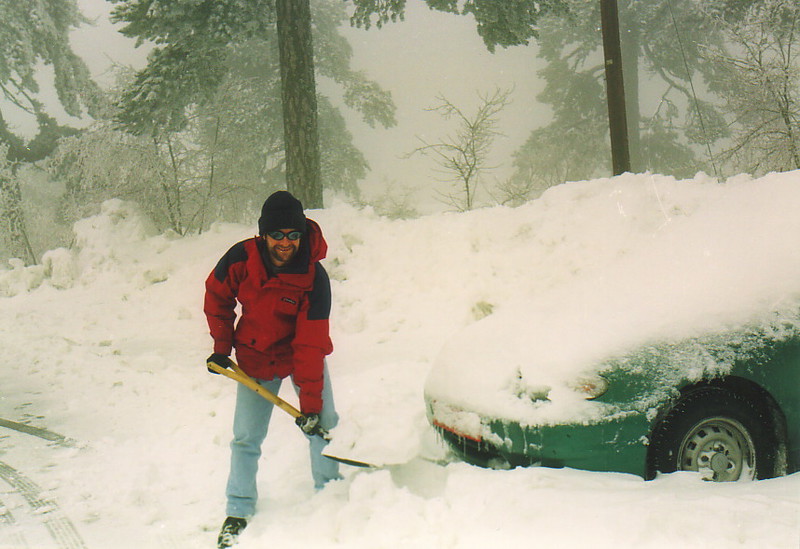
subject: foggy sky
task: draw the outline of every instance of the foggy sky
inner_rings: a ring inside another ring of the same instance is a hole
[[[367,31],[346,26],[342,31],[354,49],[352,68],[361,70],[391,93],[397,108],[398,125],[392,129],[372,128],[360,121],[359,115],[341,106],[356,145],[364,153],[372,170],[361,184],[366,199],[380,193],[379,188],[386,184],[421,190],[417,195],[418,200],[426,204],[420,211],[442,209],[443,205],[430,199],[431,193],[423,189],[433,184],[443,191],[449,190],[447,184],[435,182],[442,177],[431,159],[416,155],[409,159],[401,158],[420,144],[416,135],[435,142],[453,132],[457,126],[442,120],[439,114],[424,110],[436,106],[436,95],[442,95],[469,114],[474,113],[479,103],[478,93],[488,94],[499,88],[514,88],[510,105],[502,112],[500,128],[505,135],[496,140],[491,161],[498,168],[488,174],[488,179],[503,179],[510,174],[511,153],[523,143],[532,129],[545,123],[549,115],[546,107],[536,105],[535,98],[544,84],[535,74],[541,63],[536,57],[535,46],[519,47],[489,53],[477,33],[474,19],[431,11],[421,0],[409,2],[405,21],[387,24],[381,29],[374,27]],[[71,37],[75,51],[86,61],[94,78],[105,88],[114,80],[109,69],[115,63],[141,68],[146,62],[146,48],[135,49],[135,42],[119,34],[106,18],[113,5],[103,0],[77,0],[82,13],[97,23],[77,29]],[[321,92],[330,92],[330,84],[320,80],[318,85]]]

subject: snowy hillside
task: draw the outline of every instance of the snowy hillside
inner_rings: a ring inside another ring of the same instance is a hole
[[[530,351],[557,358],[551,370],[564,371],[599,354],[652,337],[704,327],[699,318],[727,322],[768,302],[797,303],[800,293],[800,172],[716,183],[703,175],[687,182],[646,174],[563,185],[519,209],[500,207],[396,222],[340,203],[308,215],[320,223],[331,248],[325,265],[332,278],[334,352],[329,361],[341,422],[331,452],[389,465],[377,471],[343,468],[345,479],[313,493],[305,442],[289,418],[276,411],[261,463],[259,511],[242,537],[240,547],[474,548],[540,545],[548,547],[709,547],[796,548],[800,542],[800,475],[759,482],[715,485],[688,474],[669,475],[649,482],[628,475],[545,469],[485,470],[458,463],[442,466],[418,458],[445,456],[424,419],[423,389],[437,357],[450,355],[465,332],[472,341],[503,342],[499,327],[470,332],[481,318],[528,323],[527,312],[545,316],[548,339],[523,342]],[[6,364],[0,370],[0,419],[65,435],[67,442],[0,426],[0,547],[175,548],[213,547],[222,519],[234,393],[233,381],[207,373],[203,362],[212,349],[202,311],[203,281],[218,259],[232,244],[255,233],[255,211],[252,226],[219,224],[203,235],[178,238],[156,235],[128,204],[112,200],[99,215],[75,224],[75,249],[48,252],[41,267],[0,269],[0,336]],[[473,369],[496,357],[474,356],[464,372],[436,370],[441,385],[475,392]],[[657,323],[646,321],[653,309],[661,311]],[[295,400],[287,386],[281,396]]]

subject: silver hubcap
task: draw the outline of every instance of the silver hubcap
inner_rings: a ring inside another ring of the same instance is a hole
[[[692,428],[682,442],[678,457],[678,466],[680,470],[700,472],[705,480],[720,481],[734,481],[744,478],[752,479],[755,475],[755,446],[746,428],[740,422],[727,418],[715,417],[705,419]]]

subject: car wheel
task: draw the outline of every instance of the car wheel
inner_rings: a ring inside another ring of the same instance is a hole
[[[716,387],[705,387],[693,391],[681,399],[657,425],[653,432],[650,443],[649,463],[651,472],[698,471],[706,481],[735,481],[774,476],[775,444],[770,423],[762,410],[756,405],[738,394]]]

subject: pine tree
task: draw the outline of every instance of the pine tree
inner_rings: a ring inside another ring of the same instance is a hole
[[[716,69],[704,56],[706,48],[721,44],[724,39],[719,29],[694,0],[666,0],[655,2],[624,0],[619,3],[628,128],[633,171],[653,171],[681,176],[693,175],[701,166],[714,172],[713,156],[709,154],[712,145],[727,135],[725,123],[719,108],[710,103],[701,86]],[[548,64],[539,73],[548,83],[538,99],[552,107],[553,122],[533,131],[528,140],[515,154],[516,172],[512,178],[517,186],[529,185],[534,196],[549,186],[568,180],[585,179],[610,173],[607,112],[601,49],[599,2],[571,1],[568,17],[549,17],[542,23],[539,55]]]
[[[476,21],[476,29],[489,51],[494,52],[497,46],[506,47],[528,43],[532,39],[538,38],[540,21],[549,14],[565,13],[568,0],[468,0],[461,2],[457,0],[425,0],[429,8],[443,12],[470,16]],[[353,25],[369,28],[374,24],[380,28],[388,22],[395,22],[404,18],[406,0],[352,0],[356,7],[350,21]]]
[[[228,148],[240,134],[256,136],[256,127],[263,128],[262,142],[254,141],[241,153],[259,167],[258,179],[247,181],[248,185],[263,185],[261,195],[284,174],[292,192],[298,195],[307,207],[322,207],[321,186],[337,180],[340,175],[359,176],[367,165],[351,145],[339,116],[326,100],[313,94],[314,80],[306,60],[304,84],[293,88],[281,82],[277,15],[273,1],[210,0],[202,2],[190,0],[112,0],[117,3],[112,18],[127,24],[121,31],[126,35],[153,42],[156,46],[144,68],[120,99],[118,120],[130,131],[162,141],[165,134],[179,132],[196,123],[202,124],[205,143],[214,150],[213,166],[234,165],[228,160],[237,152]],[[388,94],[349,67],[350,49],[334,29],[345,16],[342,4],[316,0],[311,5],[316,73],[330,76],[343,88],[346,104],[360,110],[370,123],[378,122],[387,127],[394,124],[394,107]],[[219,191],[220,175],[215,169],[214,177],[207,179],[208,198]],[[283,153],[277,156],[273,147],[276,127],[282,137],[286,126]],[[296,91],[290,97],[305,98],[296,103],[281,97],[290,87]],[[338,173],[320,173],[320,166],[344,169]],[[313,145],[319,133],[324,142],[323,147]],[[288,55],[283,64],[294,62],[297,55]],[[246,112],[236,104],[244,102],[250,110]],[[325,135],[326,131],[338,132],[336,138]],[[305,36],[303,46],[310,46]]]
[[[706,53],[714,48],[724,52],[726,36],[717,19],[733,22],[741,19],[755,6],[775,3],[771,0],[620,0],[619,4],[630,145],[634,171],[652,170],[677,175],[690,175],[701,168],[717,172],[717,159],[712,148],[728,136],[729,128],[712,85],[720,69]],[[547,187],[567,180],[588,178],[609,173],[610,162],[599,0],[516,0],[505,2],[490,0],[425,0],[430,8],[474,17],[478,32],[489,49],[525,44],[536,38],[540,56],[548,65],[539,73],[548,83],[538,99],[552,108],[553,122],[533,131],[525,144],[514,155],[515,172],[504,188],[510,203],[537,195]],[[406,0],[353,0],[356,6],[351,22],[360,26],[382,25],[403,19]]]
[[[58,138],[75,131],[59,125],[46,111],[40,97],[41,92],[37,68],[42,64],[52,67],[54,76],[53,83],[57,97],[65,112],[73,116],[93,111],[99,101],[99,95],[84,63],[72,50],[69,41],[70,30],[85,22],[79,11],[75,0],[1,0],[0,5],[0,88],[6,103],[26,112],[36,120],[39,130],[35,138],[28,143],[9,126],[6,115],[0,110],[0,144],[3,148],[0,172],[0,211],[3,221],[3,231],[8,241],[9,253],[31,263],[36,261],[36,255],[28,239],[19,180],[17,175],[20,165],[40,161],[54,150]]]

